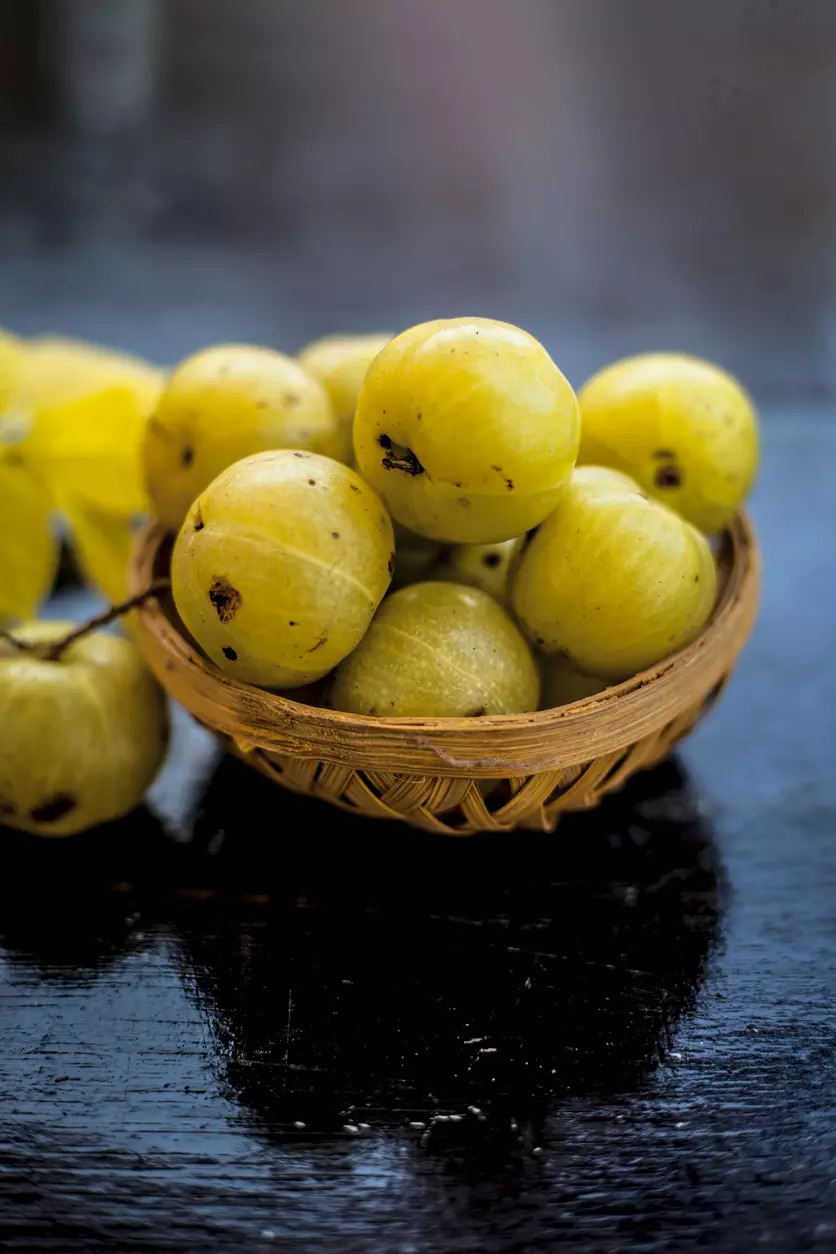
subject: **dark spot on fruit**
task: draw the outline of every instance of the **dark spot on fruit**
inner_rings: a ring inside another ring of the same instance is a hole
[[[391,438],[385,434],[381,434],[378,438],[378,444],[383,448],[387,450],[391,449],[392,444]]]
[[[470,508],[471,504],[470,500],[466,497],[458,497],[457,500],[457,504],[464,508]]]
[[[320,648],[327,642],[328,638],[328,634],[326,633],[320,637],[316,644],[307,652],[311,653],[316,651]]]
[[[539,635],[535,635],[534,639],[536,645],[540,647],[544,646],[545,642],[544,638]]]
[[[681,486],[682,482],[682,475],[680,470],[674,463],[669,463],[659,467],[655,473],[654,480],[657,486],[661,488],[673,488]]]
[[[227,623],[234,617],[241,605],[242,599],[240,592],[224,577],[215,576],[212,580],[208,594],[210,601],[215,609],[219,619],[223,623]]]
[[[282,399],[285,406],[289,408],[294,408],[300,403],[300,399],[298,395],[291,392],[289,392],[284,394]]]
[[[512,479],[506,477],[505,481],[506,485],[508,491],[512,491],[514,488],[514,484]]]
[[[350,483],[349,486],[352,491],[360,495],[360,489],[355,483]]]
[[[340,538],[340,534],[338,531],[334,531],[331,533],[333,538],[336,540]]]
[[[393,552],[389,557],[387,565],[389,574],[391,575],[394,573],[395,563],[395,553]]]
[[[370,707],[368,711],[368,715],[373,717],[378,715],[378,711],[376,707]]]
[[[389,470],[399,470],[412,476],[416,476],[424,473],[424,468],[411,449],[391,445],[391,440],[388,446],[392,451],[392,455],[382,457],[382,466]],[[380,437],[381,445],[384,437]]]
[[[265,410],[269,408],[269,402],[263,399],[256,402],[256,408],[259,410]]]
[[[496,553],[491,553],[483,555],[482,561],[485,566],[489,568],[495,568],[499,566],[501,561],[501,556]]]
[[[294,452],[294,456],[298,458],[303,458],[307,455],[305,453],[296,451],[298,452]]]
[[[422,412],[418,412],[416,416],[416,421],[421,421],[423,417],[423,416]]]
[[[666,460],[670,460],[674,459],[676,455],[674,451],[666,449],[656,449],[653,454],[654,458]]]
[[[694,578],[694,582],[697,583],[701,580],[699,574],[695,574]]]
[[[185,469],[190,467],[192,465],[194,458],[194,448],[190,445],[185,445],[181,451],[180,460],[181,467]]]
[[[487,710],[485,706],[482,706],[470,712],[469,717],[482,717],[487,715]]]
[[[195,505],[195,512],[193,526],[194,531],[197,532],[201,531],[204,527],[204,520],[203,520],[199,502]]]
[[[33,822],[46,823],[55,822],[64,817],[77,807],[77,799],[74,795],[63,792],[59,792],[31,809],[28,816]]]
[[[294,627],[298,625],[296,621],[292,620],[288,620],[288,626],[290,627]]]
[[[454,481],[454,486],[458,488],[459,488],[463,487],[462,482],[458,481]]]
[[[5,816],[13,816],[16,812],[16,806],[10,801],[7,798],[0,796],[0,817]]]
[[[224,647],[222,650],[223,654],[228,660],[232,661],[236,661],[238,656],[235,649],[231,647]]]

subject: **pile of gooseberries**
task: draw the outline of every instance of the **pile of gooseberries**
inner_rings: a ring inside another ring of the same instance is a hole
[[[129,515],[144,507],[174,533],[170,578],[174,606],[190,634],[216,668],[240,681],[371,718],[473,718],[524,713],[590,697],[662,661],[697,638],[716,604],[717,574],[711,541],[741,508],[757,469],[758,433],[752,401],[734,378],[712,363],[678,354],[641,355],[610,365],[576,393],[542,344],[516,326],[481,317],[424,322],[402,333],[328,337],[290,357],[269,348],[227,343],[197,352],[164,377],[132,359],[79,358],[62,342],[43,342],[44,377],[68,379],[88,408],[49,426],[49,405],[65,414],[48,387],[28,447],[47,469],[59,466],[55,448],[94,450],[100,461],[114,442],[100,394],[108,389],[130,416],[133,461],[113,457],[104,500],[96,498],[94,475],[70,457],[76,477],[36,475],[19,494],[29,510],[42,574],[33,579],[14,549],[16,600],[0,605],[0,619],[13,620],[43,590],[49,545],[38,491],[50,492],[79,536],[79,548],[116,585]],[[0,716],[16,729],[0,750],[0,817],[17,826],[60,834],[115,816],[136,802],[163,758],[166,722],[162,701],[130,642],[31,622],[0,633]],[[0,413],[21,413],[18,346],[0,341]],[[78,730],[46,770],[28,766],[57,720]],[[90,514],[109,519],[106,534],[90,526]],[[91,404],[92,377],[105,379]],[[75,370],[59,374],[68,352]]]
[[[229,374],[212,385],[212,402],[201,409],[181,384],[196,368],[188,362],[176,371],[149,427],[148,448],[168,447],[168,466],[149,457],[149,491],[166,523],[181,523],[172,558],[172,595],[185,625],[215,665],[245,682],[287,691],[327,678],[319,699],[339,710],[375,717],[469,717],[519,713],[588,696],[653,665],[695,640],[713,610],[718,582],[707,534],[725,526],[740,506],[756,470],[757,434],[752,403],[734,379],[709,363],[671,354],[635,358],[604,370],[577,395],[541,344],[519,328],[485,318],[459,318],[422,323],[395,337],[342,337],[318,342],[301,353],[301,363],[319,377],[343,432],[353,414],[353,451],[336,461],[310,427],[310,439],[261,452],[278,430],[253,435],[268,387],[246,356],[236,369],[233,348],[223,350]],[[248,455],[230,465],[173,516],[171,488],[185,439],[195,467],[216,466],[246,434]]]

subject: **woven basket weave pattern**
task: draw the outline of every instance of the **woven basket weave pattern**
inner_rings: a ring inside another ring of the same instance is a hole
[[[743,516],[731,526],[719,552],[720,594],[711,620],[698,639],[674,657],[606,692],[558,710],[495,718],[430,720],[365,718],[311,706],[238,683],[203,658],[180,624],[172,604],[149,603],[138,613],[138,636],[148,662],[166,689],[240,757],[284,787],[374,818],[399,819],[429,831],[457,835],[524,828],[553,831],[561,812],[590,808],[635,772],[661,761],[716,700],[729,678],[754,621],[758,605],[759,563],[755,536]],[[158,526],[150,526],[141,537],[130,568],[131,591],[137,591],[166,571],[170,542]]]

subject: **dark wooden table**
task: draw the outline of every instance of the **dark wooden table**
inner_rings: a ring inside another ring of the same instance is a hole
[[[455,842],[355,819],[284,794],[217,753],[204,734],[179,719],[172,757],[145,811],[74,841],[39,843],[4,831],[0,907],[0,1245],[8,1254],[236,1250],[452,1252],[836,1248],[836,789],[833,771],[836,701],[833,557],[836,429],[823,415],[783,412],[765,419],[765,466],[754,509],[766,554],[763,616],[727,697],[675,760],[638,779],[595,814],[572,818],[552,838],[528,834]]]

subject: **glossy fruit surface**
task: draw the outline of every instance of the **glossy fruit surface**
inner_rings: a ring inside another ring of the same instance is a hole
[[[579,410],[573,390],[541,344],[525,331],[506,323],[480,318],[457,318],[420,324],[391,340],[374,359],[361,390],[354,426],[355,455],[361,473],[381,495],[394,518],[414,532],[436,540],[455,543],[488,543],[511,539],[538,524],[556,505],[576,458],[580,434]]]
[[[143,664],[133,643],[116,636],[96,632],[70,645],[59,661],[47,661],[30,653],[12,652],[6,644],[0,647],[0,823],[45,836],[64,836],[124,815],[138,805],[163,760],[167,741],[167,709],[164,696]],[[17,639],[47,644],[66,635],[74,624],[36,621],[15,630]]]
[[[322,382],[333,404],[341,430],[341,443],[339,459],[348,463],[353,462],[353,422],[360,390],[371,363],[379,352],[392,337],[391,333],[371,333],[360,335],[330,335],[312,342],[300,351],[298,358],[303,367]]]
[[[300,451],[281,450],[253,455],[225,469],[195,501],[176,541],[172,561],[173,594],[179,612],[190,632],[215,664],[241,681],[272,688],[297,688],[325,675],[358,644],[390,582],[394,561],[392,525],[378,497],[356,473],[335,460]]]
[[[441,717],[450,716],[478,716],[524,712],[538,707],[539,676],[532,653],[515,624],[493,598],[477,589],[444,582],[424,582],[401,589],[385,601],[363,640],[336,672],[330,701],[335,708],[364,715]]]
[[[752,484],[758,465],[758,425],[751,398],[731,375],[711,363],[682,354],[659,354],[636,356],[613,364],[592,377],[579,393],[582,416],[581,462],[611,466],[629,473],[649,493],[664,502],[708,535],[723,528],[740,508]]]
[[[514,611],[530,640],[546,653],[563,655],[578,669],[612,679],[623,679],[662,660],[694,639],[710,616],[716,595],[716,571],[713,556],[703,535],[668,508],[648,498],[620,474],[609,475],[598,467],[578,468],[560,504],[531,539],[520,558],[512,581],[511,598]]]
[[[196,496],[223,470],[243,457],[269,449],[302,449],[337,457],[340,450],[339,424],[324,386],[292,358],[268,348],[233,344],[211,347],[185,360],[173,373],[150,422],[145,447],[145,466],[148,488],[157,515],[171,530],[179,527]]]
[[[482,589],[501,602],[505,602],[510,571],[515,558],[522,546],[524,537],[517,537],[510,540],[494,544],[445,546],[429,577],[455,582]]]

